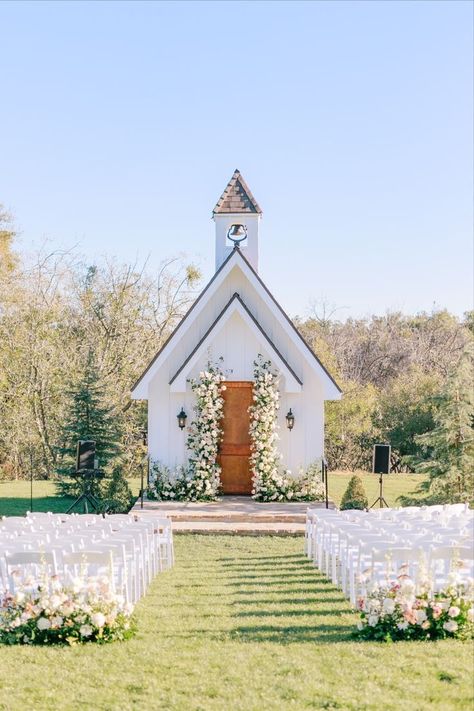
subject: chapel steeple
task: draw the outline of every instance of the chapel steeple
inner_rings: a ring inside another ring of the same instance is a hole
[[[239,246],[247,259],[258,272],[258,236],[259,222],[263,212],[252,194],[239,170],[236,169],[213,210],[213,217],[216,227],[216,270],[221,266],[234,246],[233,242],[228,237],[228,232],[232,225],[241,225],[245,228],[246,236]]]

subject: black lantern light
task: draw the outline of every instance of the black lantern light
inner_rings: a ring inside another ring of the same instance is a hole
[[[232,224],[229,229],[227,233],[228,239],[234,243],[234,247],[239,248],[241,242],[245,240],[247,236],[247,229],[245,225],[239,224]]]
[[[146,447],[148,443],[148,433],[146,429],[144,429],[140,431],[141,439],[142,437],[142,443],[144,447]]]
[[[183,407],[182,407],[180,412],[177,414],[178,425],[181,430],[185,429],[187,416],[186,413]]]
[[[290,431],[293,429],[295,421],[295,417],[293,413],[292,414],[292,409],[290,408],[286,416],[287,427]]]

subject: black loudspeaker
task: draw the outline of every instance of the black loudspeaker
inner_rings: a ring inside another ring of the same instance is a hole
[[[375,444],[373,452],[373,473],[384,474],[390,473],[390,466],[391,446],[387,444]]]
[[[95,469],[95,458],[96,442],[88,440],[79,440],[77,444],[77,448],[76,469],[78,472],[84,470],[91,470]]]

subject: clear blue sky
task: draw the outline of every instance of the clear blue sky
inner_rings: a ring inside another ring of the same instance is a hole
[[[260,254],[260,273],[289,314],[306,314],[311,299],[324,299],[341,308],[339,318],[395,309],[411,312],[443,306],[459,314],[472,306],[472,20],[471,2],[428,2],[79,2],[0,2],[0,62],[2,107],[0,113],[0,201],[16,214],[23,249],[47,236],[56,247],[78,244],[88,255],[109,254],[126,261],[149,255],[153,269],[166,256],[182,251],[198,260],[207,279],[213,273],[213,227],[211,210],[234,170],[238,166],[263,209]]]

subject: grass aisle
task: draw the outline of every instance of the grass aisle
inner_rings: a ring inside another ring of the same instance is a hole
[[[10,710],[31,709],[149,709],[192,711],[258,711],[290,709],[399,709],[406,711],[472,709],[471,648],[461,642],[378,644],[353,642],[349,636],[356,618],[338,591],[312,568],[301,554],[302,539],[235,537],[179,536],[176,541],[177,564],[174,570],[159,576],[137,609],[139,633],[131,642],[106,646],[64,649],[24,648],[0,648],[0,708]]]

